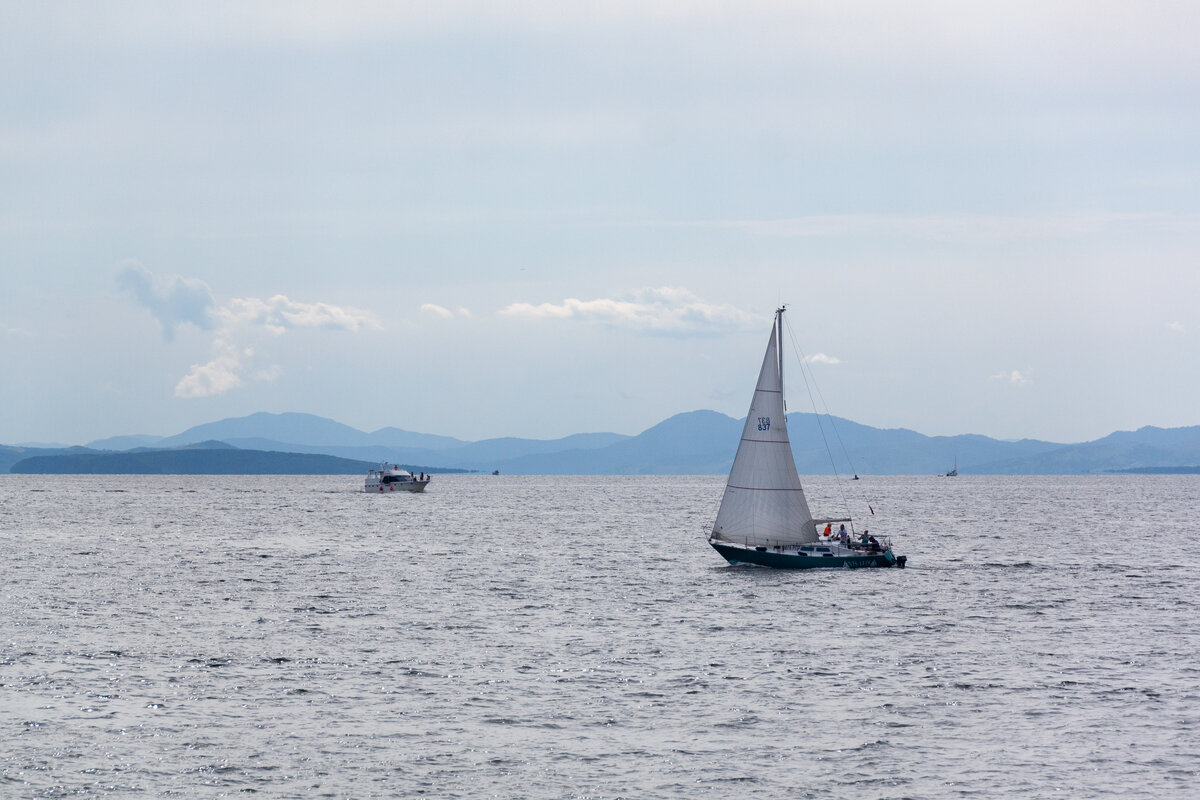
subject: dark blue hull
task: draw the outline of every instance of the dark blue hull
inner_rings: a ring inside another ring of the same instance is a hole
[[[730,564],[753,564],[766,567],[787,569],[842,568],[877,568],[899,566],[904,567],[904,557],[897,557],[889,550],[880,553],[856,555],[845,557],[776,552],[709,542]]]

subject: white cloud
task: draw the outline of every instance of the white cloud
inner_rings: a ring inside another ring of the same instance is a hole
[[[430,303],[421,304],[420,313],[425,315],[444,319],[452,318],[453,313],[448,309],[438,305]]]
[[[235,298],[226,306],[216,311],[214,315],[228,325],[235,324],[261,325],[273,333],[282,334],[287,328],[317,328],[356,332],[362,329],[382,329],[381,325],[370,312],[348,307],[339,307],[324,303],[309,304],[293,301],[283,295],[276,295],[266,300],[255,298]]]
[[[425,303],[420,306],[419,311],[422,315],[439,319],[450,319],[456,316],[466,318],[471,318],[472,314],[469,309],[459,305],[452,310],[443,306],[432,303]]]
[[[156,276],[140,264],[131,263],[118,274],[118,283],[158,318],[169,342],[179,324],[190,323],[205,329],[217,328],[211,345],[212,359],[206,363],[193,365],[175,387],[175,395],[184,398],[204,397],[222,394],[243,385],[248,380],[259,382],[273,381],[283,373],[283,367],[278,364],[258,365],[254,348],[244,343],[258,332],[266,332],[278,338],[290,330],[303,328],[355,332],[383,328],[370,311],[320,302],[308,303],[294,301],[281,294],[265,299],[250,297],[236,298],[218,307],[205,283],[195,279]]]
[[[218,340],[214,345],[215,357],[204,365],[193,364],[188,374],[177,383],[174,394],[178,397],[187,398],[196,398],[222,394],[243,384],[239,374],[243,369],[241,353],[226,341]]]
[[[823,353],[816,353],[815,355],[809,356],[805,359],[807,364],[824,364],[833,365],[842,363],[840,359]]]
[[[249,347],[239,348],[224,339],[218,338],[213,345],[214,357],[206,364],[193,364],[188,374],[177,383],[174,393],[179,398],[195,398],[219,395],[244,385],[246,378],[255,382],[272,382],[282,374],[283,369],[278,363],[255,369],[253,361],[255,354],[254,349]]]
[[[283,295],[275,295],[266,300],[251,297],[236,298],[211,313],[221,324],[213,343],[214,358],[205,365],[193,365],[191,371],[176,385],[175,396],[194,398],[221,394],[241,386],[246,378],[260,383],[273,381],[283,373],[283,367],[278,364],[257,366],[254,349],[233,344],[252,336],[256,330],[266,331],[276,337],[284,335],[288,330],[302,328],[356,332],[383,328],[370,311],[322,303],[305,303],[291,300]]]
[[[213,322],[210,316],[214,303],[210,290],[204,282],[179,276],[156,276],[138,262],[128,262],[116,277],[118,285],[133,295],[137,302],[149,310],[160,323],[166,340],[173,341],[176,327],[183,324],[192,324],[202,329],[212,329]]]
[[[1005,371],[989,376],[988,381],[1000,381],[1009,383],[1020,386],[1027,385],[1032,383],[1032,379],[1026,375],[1017,370]]]
[[[1184,325],[1177,321],[1173,321],[1166,324],[1167,329],[1175,333],[1184,333],[1186,329]]]
[[[732,306],[706,303],[684,287],[660,287],[640,290],[620,299],[603,298],[585,301],[569,297],[558,304],[546,303],[535,305],[528,303],[513,303],[497,313],[506,316],[536,320],[575,319],[604,323],[612,326],[659,333],[686,333],[750,327],[762,322],[760,318]]]

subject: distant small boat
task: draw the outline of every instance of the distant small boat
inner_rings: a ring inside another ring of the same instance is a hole
[[[368,470],[364,486],[364,491],[372,493],[401,491],[416,492],[423,492],[432,477],[422,473],[418,477],[397,465],[384,463],[376,470]]]
[[[498,469],[494,469],[492,473],[493,476],[498,476],[500,473]]]
[[[857,536],[825,537],[817,533],[818,524],[851,523],[850,517],[813,520],[799,479],[789,438],[783,395],[781,349],[783,308],[778,308],[748,415],[720,506],[708,540],[710,545],[730,563],[793,569],[848,567],[852,568],[905,566],[906,556],[895,556],[886,537],[877,540],[865,530]]]
[[[952,470],[944,474],[945,477],[957,477],[958,475],[956,458],[955,456],[954,462],[954,466]]]

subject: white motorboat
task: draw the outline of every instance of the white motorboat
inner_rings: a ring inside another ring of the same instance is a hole
[[[383,463],[379,469],[368,470],[363,491],[372,493],[402,491],[415,492],[423,492],[432,477],[422,472],[418,476],[394,464]]]

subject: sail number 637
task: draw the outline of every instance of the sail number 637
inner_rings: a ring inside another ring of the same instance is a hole
[[[765,431],[770,430],[771,421],[769,417],[758,417],[758,431]]]

